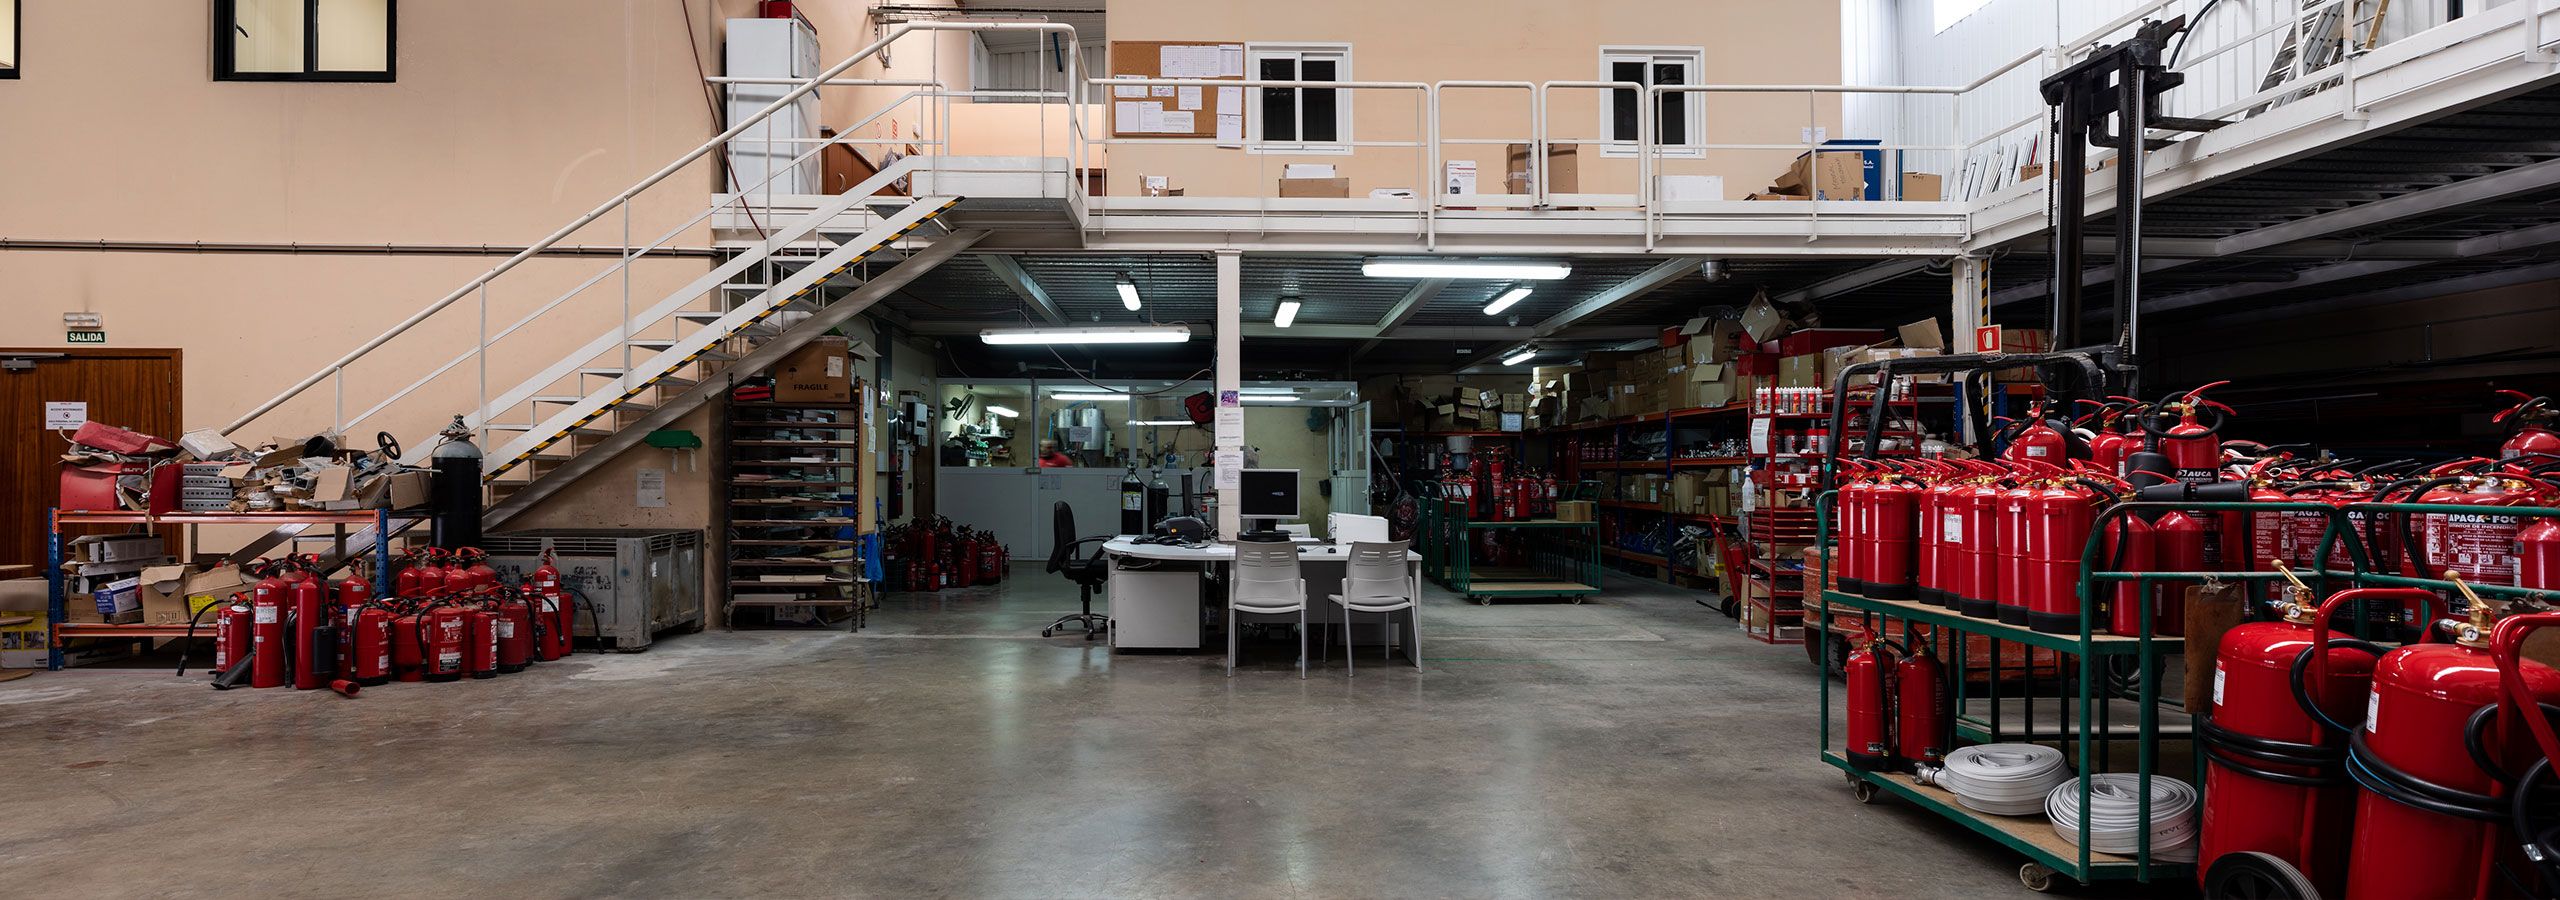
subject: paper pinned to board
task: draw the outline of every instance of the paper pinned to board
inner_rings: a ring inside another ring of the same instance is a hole
[[[1222,69],[1222,48],[1217,45],[1164,45],[1159,50],[1159,78],[1201,78],[1218,77]]]
[[[1195,85],[1179,86],[1176,92],[1177,100],[1177,108],[1181,110],[1202,110],[1203,92],[1202,87]]]
[[[1222,490],[1239,489],[1241,485],[1241,473],[1244,455],[1242,450],[1218,450],[1213,452],[1214,470],[1213,489]]]
[[[1239,407],[1220,407],[1215,410],[1214,421],[1214,441],[1217,445],[1228,446],[1242,445],[1244,438],[1244,424],[1243,409]]]
[[[1147,94],[1146,85],[1123,85],[1113,87],[1113,94],[1116,99],[1144,98]],[[1122,79],[1135,79],[1142,76],[1124,74],[1113,76]]]
[[[1218,87],[1218,103],[1221,113],[1230,113],[1241,115],[1243,108],[1243,87]]]
[[[1156,98],[1170,98],[1176,96],[1176,87],[1169,85],[1151,85],[1149,89],[1149,96]]]
[[[1138,131],[1152,133],[1162,132],[1166,130],[1165,111],[1160,105],[1150,102],[1134,104],[1139,107],[1139,124]]]
[[[1153,108],[1153,104],[1141,102],[1119,101],[1114,103],[1113,128],[1115,132],[1131,133],[1145,130],[1142,126],[1144,109]]]
[[[1240,147],[1244,144],[1243,133],[1243,122],[1244,116],[1240,113],[1221,113],[1216,116],[1216,143],[1223,147]]]
[[[1221,77],[1242,77],[1245,73],[1245,46],[1240,44],[1226,44],[1218,46]]]
[[[1188,111],[1164,111],[1160,113],[1162,130],[1169,133],[1189,134],[1197,130],[1195,113]]]

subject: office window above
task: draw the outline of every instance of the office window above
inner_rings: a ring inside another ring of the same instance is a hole
[[[1630,82],[1647,86],[1700,84],[1704,48],[1663,48],[1603,47],[1601,53],[1601,79],[1616,82]],[[1664,93],[1655,97],[1654,123],[1655,141],[1666,156],[1698,156],[1699,124],[1704,105],[1703,93]],[[1603,112],[1605,133],[1621,145],[1603,147],[1604,155],[1632,155],[1640,130],[1639,106],[1643,91],[1620,89],[1610,91],[1610,101]]]
[[[216,80],[258,81],[387,82],[395,80],[396,28],[396,0],[215,0],[214,62]]]
[[[1258,102],[1250,105],[1250,132],[1254,141],[1285,146],[1256,149],[1292,152],[1349,152],[1351,105],[1345,91],[1322,88],[1260,88]],[[1315,45],[1249,45],[1250,77],[1266,81],[1312,81],[1335,82],[1350,80],[1350,47],[1346,44]]]
[[[0,0],[0,79],[14,79],[19,77],[19,36],[21,0]]]

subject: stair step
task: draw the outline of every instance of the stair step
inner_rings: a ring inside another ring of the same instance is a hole
[[[626,373],[625,369],[616,367],[612,368],[588,368],[579,370],[579,375],[607,378],[619,378]]]
[[[663,351],[672,347],[678,342],[673,339],[634,339],[626,342],[631,346],[638,349],[645,349],[653,351]]]
[[[530,432],[539,427],[539,423],[490,423],[484,427],[494,431]],[[613,433],[613,429],[601,428],[591,424],[583,426],[576,426],[569,429],[568,433],[574,436],[605,436]]]
[[[548,403],[562,405],[572,405],[584,401],[587,397],[579,395],[544,395],[529,398],[528,402],[536,404]]]
[[[723,311],[701,310],[684,310],[674,314],[678,320],[704,324],[715,322],[725,317],[728,313]]]

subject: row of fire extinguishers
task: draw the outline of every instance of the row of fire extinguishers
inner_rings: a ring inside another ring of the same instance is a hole
[[[576,615],[550,550],[542,552],[542,565],[519,584],[503,585],[482,550],[425,548],[409,551],[388,596],[376,596],[374,586],[358,575],[327,583],[317,555],[254,560],[241,568],[259,579],[250,589],[198,612],[214,611],[214,687],[330,689],[351,697],[362,687],[397,681],[454,681],[523,671],[535,662],[557,660],[571,654]]]
[[[2230,410],[2202,395],[2216,383],[2148,405],[2122,397],[2099,402],[2066,433],[2039,410],[2004,430],[2007,445],[1998,459],[1843,460],[1834,531],[1839,589],[1882,599],[1911,600],[2052,633],[2077,633],[2084,610],[2079,588],[2084,548],[2096,532],[2104,570],[2120,572],[2272,571],[2276,563],[2303,566],[2344,555],[2328,538],[2332,517],[2312,510],[2169,511],[2107,515],[2108,508],[2122,502],[2413,503],[2500,507],[2549,505],[2560,501],[2550,473],[2560,469],[2560,434],[2551,431],[2552,404],[2516,393],[2517,403],[2496,417],[2518,427],[2495,457],[2470,458],[2422,468],[2416,462],[2344,460],[2218,437]],[[2560,520],[2431,512],[2391,515],[2352,509],[2345,515],[2376,571],[2423,578],[2458,573],[2478,584],[2560,590]],[[2183,584],[2163,581],[2146,592],[2129,581],[2099,592],[2091,630],[2126,635],[2153,634],[2183,635]]]
[[[1440,474],[1446,498],[1466,503],[1468,519],[1482,521],[1511,521],[1553,518],[1559,498],[1559,487],[1554,476],[1530,470],[1504,455],[1478,451],[1467,467],[1448,467]]]
[[[1000,584],[1009,562],[1009,552],[990,532],[953,524],[948,518],[937,517],[929,521],[895,526],[885,530],[883,560],[889,591],[934,591]]]

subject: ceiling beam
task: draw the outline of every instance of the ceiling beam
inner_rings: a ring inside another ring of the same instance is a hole
[[[2209,319],[2216,327],[2235,327],[2282,320],[2311,312],[2330,312],[2500,288],[2560,278],[2560,261],[2393,287],[2357,294],[2317,298],[2271,306],[2263,306]],[[2316,305],[2313,310],[2302,307]]]
[[[1798,301],[1811,301],[1847,293],[1894,280],[1922,271],[1939,260],[1923,258],[1886,261],[1827,278],[1809,285],[1772,296],[1772,301],[1781,304]]]
[[[1416,283],[1378,322],[1374,334],[1353,351],[1350,357],[1354,362],[1379,345],[1383,336],[1400,328],[1452,282],[1448,279],[1426,279]]]
[[[979,257],[993,274],[1052,325],[1065,325],[1067,320],[1063,312],[1013,256],[1006,254],[983,254]]]
[[[1552,337],[1581,321],[1642,297],[1663,286],[1694,272],[1707,257],[1684,256],[1670,259],[1578,303],[1535,326],[1535,337]]]
[[[1265,322],[1243,324],[1244,337],[1273,339],[1477,342],[1526,341],[1540,336],[1533,326],[1477,325],[1459,326],[1406,326],[1391,334],[1380,335],[1369,325],[1329,325],[1300,323],[1284,329]],[[907,326],[909,333],[924,336],[973,336],[988,328],[1023,328],[1019,321],[961,320],[918,320]],[[1659,330],[1649,326],[1599,326],[1577,329],[1553,338],[1562,340],[1621,341],[1654,340]],[[1211,333],[1211,329],[1201,325],[1193,325],[1194,337]]]
[[[2426,265],[2429,261],[2413,260],[2373,260],[2342,263],[2301,271],[2294,278],[2283,281],[2230,284],[2145,300],[2142,305],[2143,314],[2158,314],[2270,293],[2305,288]]]

